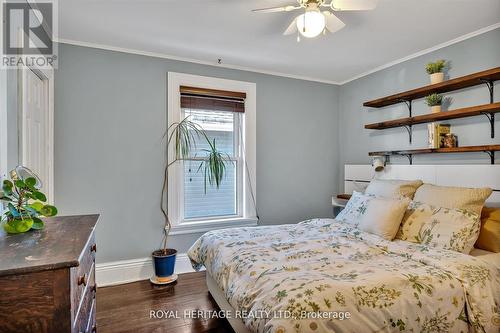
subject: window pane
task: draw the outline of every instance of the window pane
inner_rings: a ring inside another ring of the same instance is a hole
[[[236,162],[228,162],[226,165],[226,175],[219,189],[214,186],[207,185],[207,190],[205,194],[204,175],[204,171],[203,167],[198,171],[200,165],[200,161],[193,160],[184,162],[184,218],[189,219],[209,217],[221,217],[231,215],[237,215],[236,186]],[[235,144],[235,134],[234,127],[237,123],[238,115],[232,112],[205,110],[184,109],[184,116],[189,118],[189,120],[199,125],[205,132],[211,141],[215,140],[217,149],[222,152],[234,158]],[[209,145],[204,138],[199,138],[195,135],[196,148],[192,150],[191,157],[202,158],[208,154],[204,149],[209,149]]]
[[[204,171],[202,167],[198,172],[200,161],[186,161],[184,164],[184,217],[188,219],[206,217],[237,215],[236,200],[236,162],[228,163],[226,167],[226,175],[219,189],[214,186],[207,185],[207,191],[205,194],[204,185]]]
[[[189,118],[190,121],[199,125],[204,129],[208,137],[212,142],[215,138],[216,148],[220,151],[232,156],[234,155],[234,128],[236,113],[230,112],[184,109],[184,115]],[[209,145],[204,138],[197,138],[195,135],[196,148],[192,152],[192,156],[198,157],[202,157],[207,154],[202,149],[209,149]]]

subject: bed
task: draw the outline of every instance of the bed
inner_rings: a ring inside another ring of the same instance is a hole
[[[198,239],[188,252],[195,269],[206,268],[207,284],[212,295],[221,308],[228,311],[227,318],[237,333],[258,332],[274,333],[297,332],[500,332],[500,255],[473,250],[472,255],[400,240],[390,241],[334,219],[313,219],[296,224],[228,229],[208,232]]]
[[[500,301],[500,270],[493,263],[471,256],[448,250],[431,249],[404,241],[387,241],[331,219],[315,219],[295,225],[229,229],[207,233],[194,244],[188,254],[197,267],[206,266],[210,287],[214,281],[218,288],[233,310],[234,317],[245,317],[237,312],[250,314],[244,318],[233,318],[243,322],[250,332],[372,332],[393,331],[437,332],[467,332],[471,328],[476,331],[498,332],[500,321],[498,305]]]

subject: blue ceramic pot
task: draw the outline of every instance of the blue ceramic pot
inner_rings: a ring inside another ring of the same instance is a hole
[[[155,273],[156,276],[161,278],[170,276],[174,274],[175,262],[176,260],[177,250],[173,249],[167,249],[166,254],[161,250],[157,250],[152,253],[154,265]]]

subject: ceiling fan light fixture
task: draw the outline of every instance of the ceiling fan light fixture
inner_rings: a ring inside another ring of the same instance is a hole
[[[324,31],[326,24],[325,16],[316,8],[312,9],[307,9],[305,13],[298,16],[296,20],[297,30],[298,28],[299,33],[305,37],[309,38],[313,38],[319,35]]]

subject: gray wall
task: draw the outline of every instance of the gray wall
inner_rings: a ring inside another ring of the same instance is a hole
[[[367,152],[373,151],[414,148],[423,148],[427,146],[427,126],[423,124],[414,126],[413,144],[409,145],[407,131],[403,128],[398,128],[379,131],[363,129],[365,124],[409,116],[405,105],[401,104],[379,109],[362,107],[363,102],[428,84],[430,79],[425,71],[425,65],[429,62],[439,59],[451,60],[451,69],[448,73],[452,78],[495,67],[500,66],[500,28],[399,64],[343,85],[339,89],[340,128],[341,147],[339,161],[340,179],[343,179],[343,164],[366,164],[371,162]],[[460,145],[500,144],[500,118],[497,114],[496,123],[496,138],[490,139],[489,123],[485,116],[446,121],[452,125],[452,132],[458,135]],[[471,154],[422,155],[414,157],[414,164],[461,163],[489,163],[488,155],[481,153],[469,153]],[[447,94],[454,99],[450,109],[489,103],[488,89],[483,85]],[[413,102],[413,114],[418,115],[430,112],[423,99]],[[390,163],[409,163],[405,157],[392,157]],[[495,101],[500,101],[500,86],[497,80]],[[343,185],[339,182],[339,191]],[[497,162],[500,157],[497,153]]]
[[[59,68],[56,72],[55,105],[55,200],[62,214],[102,213],[97,235],[99,244],[98,262],[145,257],[158,246],[161,237],[162,219],[159,210],[160,183],[164,158],[161,138],[166,126],[166,72],[173,71],[254,82],[257,86],[257,200],[262,224],[294,223],[309,217],[331,216],[330,195],[342,189],[343,166],[347,163],[369,163],[368,152],[374,150],[426,147],[427,131],[425,125],[415,125],[413,145],[409,146],[406,130],[399,128],[376,132],[363,129],[364,124],[408,116],[403,104],[380,109],[370,109],[362,107],[364,101],[428,84],[428,77],[423,68],[427,62],[442,58],[452,60],[451,78],[500,65],[500,29],[481,35],[380,71],[338,87],[329,85],[229,69],[60,44]],[[453,132],[459,136],[460,145],[500,144],[500,119],[496,121],[497,137],[490,140],[488,123],[484,116],[450,121]],[[483,85],[446,95],[453,98],[452,109],[488,102],[488,91]],[[488,163],[487,154],[415,156],[415,164],[432,163]],[[172,236],[170,245],[184,253],[200,234]],[[414,115],[429,112],[422,99],[414,102]],[[408,163],[404,158],[392,158],[391,163]]]
[[[162,217],[159,210],[159,198],[164,157],[161,137],[166,128],[166,108],[167,72],[172,71],[254,82],[257,86],[257,201],[262,224],[294,223],[306,218],[331,216],[330,198],[338,186],[338,140],[337,125],[338,87],[330,85],[241,71],[62,44],[59,49],[59,67],[55,75],[55,200],[61,214],[98,213],[102,215],[97,234],[99,245],[98,262],[145,257],[161,243]],[[170,245],[184,253],[200,234],[171,236]]]

